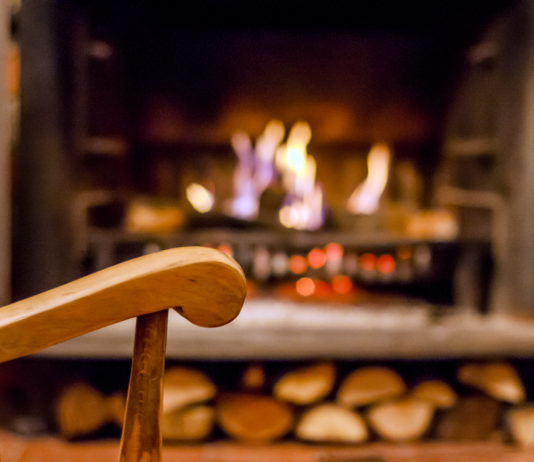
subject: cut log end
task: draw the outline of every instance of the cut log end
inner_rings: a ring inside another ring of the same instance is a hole
[[[163,414],[188,406],[195,403],[199,403],[207,401],[213,398],[216,394],[217,390],[214,384],[205,374],[198,370],[182,367],[175,367],[169,369],[165,372],[163,390]]]
[[[400,442],[413,441],[421,438],[428,429],[431,423],[434,413],[434,407],[427,401],[411,397],[398,400],[375,404],[368,412],[368,418],[372,428],[378,435],[387,440],[395,442]]]
[[[365,367],[356,370],[347,376],[341,384],[337,396],[337,402],[342,405],[348,407],[356,407],[368,405],[379,401],[383,401],[403,394],[406,390],[406,386],[400,376],[394,370],[384,367]]]
[[[163,415],[162,420],[162,435],[165,440],[182,441],[201,441],[208,437],[212,430],[214,421],[215,413],[214,409],[210,406],[202,405],[194,405],[192,406],[176,410]]]
[[[319,401],[331,392],[334,385],[336,373],[335,366],[331,363],[321,363],[310,366],[301,368],[286,374],[274,385],[274,395],[279,399],[299,405],[307,405]]]
[[[439,409],[445,409],[453,407],[457,401],[457,396],[452,387],[445,382],[438,380],[429,380],[420,383],[413,388],[412,396],[429,402]]]
[[[306,441],[321,443],[359,444],[368,439],[368,430],[364,420],[358,413],[336,404],[332,403],[328,403],[319,405],[305,412],[296,428],[296,434],[299,439]]]
[[[108,409],[106,403],[106,398],[97,390],[91,386],[85,383],[76,383],[63,390],[59,398],[56,408],[56,413],[59,430],[61,435],[66,438],[73,438],[88,435],[97,431],[108,421]]]
[[[458,381],[462,383],[473,387],[482,391],[488,395],[498,400],[514,404],[520,403],[525,401],[526,395],[523,384],[516,370],[510,365],[506,363],[490,363],[486,364],[467,364],[459,368],[458,373]]]
[[[289,432],[293,424],[293,413],[287,404],[277,401],[273,397],[248,394],[230,394],[221,396],[217,403],[217,420],[222,429],[230,436],[244,442],[256,444],[268,443],[277,439]]]
[[[529,405],[524,407],[513,409],[508,412],[507,419],[507,424],[511,435],[514,441],[522,447],[526,448],[529,447],[534,447],[534,405]]]

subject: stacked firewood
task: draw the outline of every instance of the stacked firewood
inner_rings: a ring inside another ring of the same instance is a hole
[[[169,441],[204,441],[218,432],[245,443],[266,444],[288,436],[307,442],[330,444],[360,444],[374,438],[395,442],[417,441],[425,437],[444,440],[511,440],[522,446],[534,446],[534,404],[526,404],[526,392],[518,373],[511,365],[502,362],[465,364],[458,369],[454,387],[443,381],[435,379],[419,381],[409,388],[400,375],[391,368],[380,366],[362,366],[339,378],[333,362],[320,362],[286,372],[269,384],[262,366],[254,363],[244,370],[238,391],[220,392],[210,378],[199,370],[183,367],[174,367],[167,370],[164,383],[162,426],[163,438]],[[124,410],[124,395],[104,396],[89,385],[79,383],[68,387],[61,393],[56,406],[58,427],[64,437],[71,438],[91,434],[110,421],[120,427]],[[461,397],[454,388],[464,390]]]

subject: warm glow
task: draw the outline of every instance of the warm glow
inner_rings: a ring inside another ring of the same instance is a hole
[[[324,219],[323,189],[316,181],[317,166],[314,157],[308,154],[307,147],[311,137],[311,129],[306,122],[296,122],[290,131],[285,144],[281,144],[285,135],[285,129],[281,121],[273,120],[266,125],[264,132],[257,138],[255,146],[246,132],[238,131],[232,135],[231,143],[238,160],[233,177],[234,195],[225,208],[230,215],[242,219],[251,220],[258,217],[260,196],[279,176],[286,192],[286,196],[279,212],[280,223],[285,227],[302,230],[316,230],[322,226]]]
[[[332,287],[335,292],[339,294],[347,294],[351,292],[353,286],[352,281],[350,278],[344,275],[337,275],[332,280]]]
[[[312,296],[315,290],[315,284],[314,282],[311,278],[305,277],[299,279],[296,283],[296,290],[299,295],[304,296]]]
[[[368,271],[368,272],[376,270],[375,269],[376,257],[374,254],[366,253],[367,254],[363,254],[360,258],[360,266],[364,271]]]
[[[290,257],[289,262],[289,267],[291,271],[295,274],[300,274],[304,273],[307,269],[307,261],[305,257],[298,255],[294,255]]]
[[[313,248],[308,254],[308,260],[309,266],[315,269],[321,268],[325,263],[326,261],[326,255],[324,251],[320,249],[316,248]]]
[[[391,153],[390,149],[385,143],[378,143],[373,145],[368,155],[367,163],[368,165],[368,173],[366,179],[354,190],[349,199],[347,205],[347,209],[354,214],[373,214],[378,210],[380,198],[385,188],[387,182]]]
[[[315,230],[321,227],[324,221],[323,212],[323,192],[321,186],[316,183],[316,172],[317,168],[315,158],[307,153],[307,146],[311,138],[311,130],[308,124],[304,122],[296,122],[290,132],[286,144],[279,147],[277,151],[275,160],[278,171],[281,173],[284,187],[287,192],[286,198],[282,207],[279,212],[280,223],[285,227],[303,230]]]
[[[287,142],[285,145],[281,146],[277,153],[277,157],[276,161],[277,167],[281,172],[291,172],[295,175],[303,175],[307,168],[307,161],[308,157],[307,152],[307,145],[311,138],[311,130],[308,124],[304,122],[297,122],[292,128],[289,134]]]
[[[197,183],[193,183],[188,185],[186,189],[186,196],[188,200],[195,210],[200,213],[204,213],[208,212],[213,208],[214,204],[214,195],[208,190],[203,186]]]
[[[326,251],[326,255],[328,260],[333,260],[337,261],[342,259],[344,251],[342,246],[338,243],[333,242],[326,245],[325,249]]]
[[[323,223],[323,199],[322,188],[316,185],[312,193],[304,198],[300,198],[288,195],[287,204],[282,207],[279,212],[279,219],[281,224],[286,227],[302,230],[315,230],[320,228]]]
[[[377,260],[376,266],[377,266],[378,271],[384,274],[392,274],[395,269],[395,261],[393,257],[391,255],[385,254],[386,255],[381,255]]]
[[[250,220],[256,218],[259,212],[259,200],[262,193],[271,183],[275,176],[274,159],[275,153],[284,136],[284,126],[280,121],[274,120],[268,123],[264,131],[258,138],[254,147],[247,133],[239,130],[232,135],[231,143],[238,160],[237,166],[234,170],[234,194],[229,206],[229,213],[235,217]]]

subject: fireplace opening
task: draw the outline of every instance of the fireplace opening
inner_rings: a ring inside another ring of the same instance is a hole
[[[69,174],[63,185],[72,195],[62,203],[70,218],[63,223],[68,250],[52,275],[39,278],[17,278],[15,290],[22,295],[140,254],[175,245],[209,245],[235,256],[249,276],[251,297],[275,297],[294,302],[338,303],[345,306],[431,303],[440,306],[474,305],[477,310],[488,310],[495,252],[486,210],[467,211],[469,217],[482,213],[476,234],[469,231],[462,208],[452,203],[442,177],[455,174],[444,168],[445,148],[453,137],[450,120],[465,80],[467,60],[473,46],[515,2],[502,0],[497,2],[449,2],[445,5],[430,5],[425,2],[337,2],[321,7],[304,2],[264,4],[258,13],[245,3],[203,2],[174,8],[140,2],[53,2],[50,56],[28,58],[28,66],[36,66],[48,58],[58,65],[57,101],[61,103],[59,131],[65,140],[65,155],[60,162]],[[475,157],[471,169],[462,164],[457,175],[466,183],[492,181],[493,159]]]

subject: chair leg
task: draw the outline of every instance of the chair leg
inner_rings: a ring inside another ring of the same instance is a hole
[[[125,415],[120,446],[120,462],[160,462],[162,441],[160,426],[163,378],[165,362],[168,310],[142,315],[137,318],[134,349]]]

